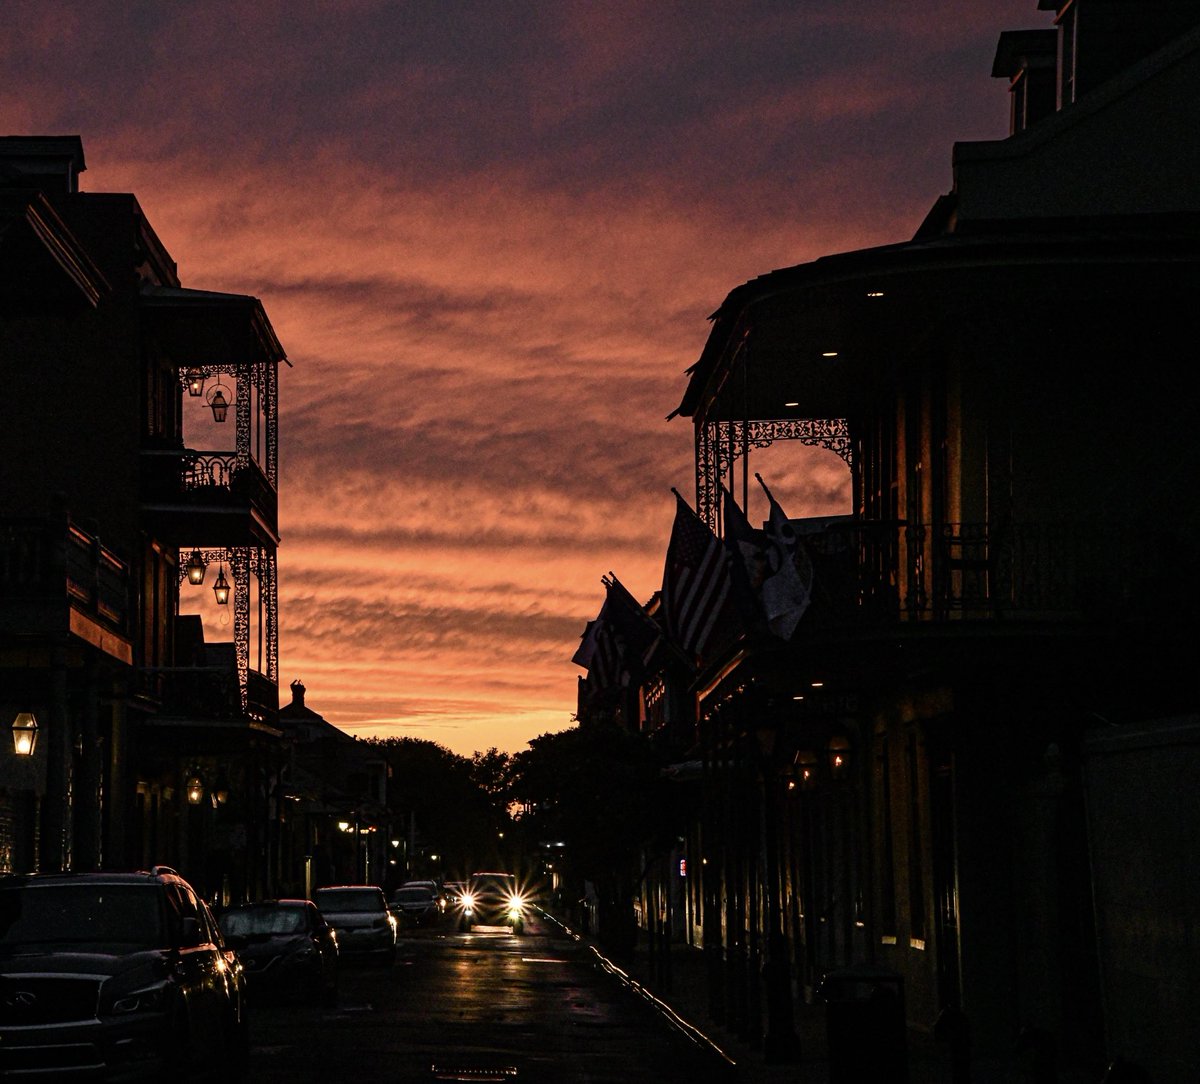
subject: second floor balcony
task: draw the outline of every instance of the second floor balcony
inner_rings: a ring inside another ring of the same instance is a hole
[[[147,449],[142,452],[142,502],[165,538],[185,544],[232,545],[267,542],[277,544],[277,493],[261,466],[252,459],[243,459],[232,451],[203,451],[188,449]]]
[[[1020,522],[999,527],[982,523],[869,522],[845,518],[793,522],[809,552],[814,569],[811,604],[797,631],[797,637],[820,630],[877,628],[903,623],[1038,622],[1098,624],[1153,616],[1170,607],[1172,586],[1195,579],[1181,556],[1194,550],[1197,533],[1194,525],[1181,524],[1151,532],[1120,524]]]
[[[140,672],[140,690],[144,698],[154,703],[156,714],[197,724],[239,721],[249,723],[273,722],[278,712],[278,689],[275,683],[255,670],[245,671],[243,684],[233,657],[224,664],[143,668]]]

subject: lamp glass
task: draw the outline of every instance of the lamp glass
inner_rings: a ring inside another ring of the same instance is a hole
[[[38,731],[38,726],[35,716],[28,712],[21,712],[16,717],[12,725],[12,729],[15,753],[19,756],[32,756],[35,750]]]
[[[195,586],[202,585],[206,572],[206,564],[199,550],[194,548],[185,566],[188,582]]]
[[[231,587],[225,576],[223,566],[221,566],[217,579],[213,587],[215,598],[218,605],[228,605]]]
[[[192,776],[187,780],[186,787],[187,800],[190,805],[198,805],[202,802],[204,795],[204,789],[201,780],[196,776]]]
[[[841,779],[848,773],[851,757],[850,741],[843,737],[835,737],[830,739],[827,749],[830,775],[834,779]]]

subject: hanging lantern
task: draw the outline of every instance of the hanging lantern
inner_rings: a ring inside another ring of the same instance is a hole
[[[215,422],[222,423],[226,421],[229,404],[224,395],[222,390],[218,386],[209,400]]]
[[[39,727],[36,719],[32,713],[22,712],[17,715],[12,725],[12,731],[15,753],[19,756],[32,757],[35,749]]]
[[[220,568],[217,580],[214,584],[213,589],[217,604],[223,606],[228,604],[231,587],[225,576],[223,565]]]
[[[216,383],[206,396],[208,404],[212,411],[214,422],[221,423],[226,421],[228,410],[232,402],[232,392],[225,394],[230,391],[221,381],[219,373],[216,378]]]
[[[186,383],[189,396],[194,397],[198,397],[203,394],[205,381],[205,376],[203,372],[196,369],[191,369],[185,375]]]
[[[848,775],[851,759],[851,749],[850,742],[843,736],[834,736],[828,743],[827,750],[830,776],[835,780],[843,779]]]
[[[186,781],[186,795],[188,804],[193,805],[199,805],[202,801],[204,797],[204,788],[201,780],[197,775],[193,775]]]
[[[792,774],[796,787],[791,789],[811,790],[816,787],[818,780],[818,758],[815,752],[808,750],[800,750],[795,754]]]
[[[191,554],[185,566],[186,575],[189,583],[194,586],[198,586],[203,583],[207,566],[199,549],[194,549]]]

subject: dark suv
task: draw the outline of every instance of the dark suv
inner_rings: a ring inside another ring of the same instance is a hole
[[[145,1077],[238,1076],[244,1067],[248,1046],[243,1012],[244,976],[236,954],[226,946],[207,906],[183,879],[163,866],[146,872],[37,874],[0,877],[0,1078],[51,1080],[89,1079],[132,1080]]]

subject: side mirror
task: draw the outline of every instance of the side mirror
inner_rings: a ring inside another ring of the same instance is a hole
[[[185,916],[181,922],[181,934],[180,939],[181,947],[195,947],[201,943],[200,926],[199,920],[193,916]]]

